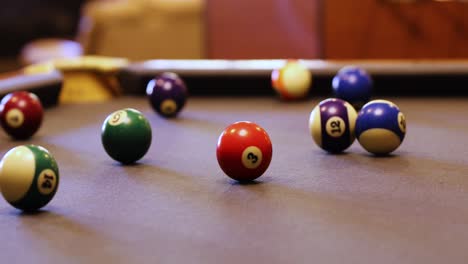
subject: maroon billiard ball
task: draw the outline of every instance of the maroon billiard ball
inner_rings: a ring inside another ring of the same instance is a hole
[[[185,106],[188,94],[186,86],[182,79],[176,74],[171,72],[166,72],[157,76],[148,83],[146,90],[146,92],[152,107],[157,113],[164,117],[168,118],[177,116],[178,114],[183,108]]]
[[[272,158],[272,145],[269,136],[265,130],[257,124],[250,122],[243,121],[237,122],[226,127],[219,137],[217,144],[217,159],[220,166],[226,175],[235,180],[240,181],[251,181],[261,176],[268,168]]]
[[[29,138],[36,133],[42,124],[43,116],[43,107],[38,97],[32,93],[24,91],[14,92],[6,95],[0,102],[0,123],[4,130],[12,137],[16,139],[25,139]]]

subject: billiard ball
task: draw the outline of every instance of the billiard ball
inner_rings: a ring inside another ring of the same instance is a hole
[[[405,137],[406,131],[406,120],[404,115],[400,110],[397,105],[389,101],[383,100],[375,100],[369,102],[359,111],[356,122],[356,136],[361,146],[369,152],[378,155],[385,155],[391,153],[399,147]]]
[[[335,98],[336,97],[346,101],[353,105],[356,109],[360,109],[363,105],[369,101],[371,97],[373,82],[371,76],[363,69],[359,67],[355,66],[346,66],[340,70],[334,77],[332,81],[332,85]]]
[[[149,123],[142,113],[137,110],[130,108],[119,110],[109,115],[102,124],[101,134],[102,144],[108,155],[115,160],[125,164],[134,163],[143,157],[147,152],[151,144],[152,138],[152,131]]]
[[[296,60],[288,60],[281,68],[273,70],[271,76],[271,80],[272,86],[281,99],[288,100],[294,100],[301,99],[305,98],[308,94],[312,84],[312,75],[310,70],[302,63]]]
[[[178,114],[183,108],[185,106],[188,94],[186,86],[182,79],[176,74],[171,72],[167,72],[161,74],[157,76],[148,83],[146,89],[146,93],[149,99],[151,105],[154,110],[162,116],[168,118],[177,116]]]
[[[0,186],[1,192],[6,201],[14,207],[26,211],[35,211],[47,205],[53,198],[59,186],[59,170],[56,161],[49,151],[40,146],[34,145],[22,145],[11,149],[5,154],[0,163]]]
[[[355,140],[355,125],[357,113],[353,107],[347,102],[343,100],[335,98],[331,98],[321,101],[312,111],[309,118],[309,130],[315,143],[322,149],[331,153],[338,153],[343,151],[349,147]]]
[[[219,165],[226,175],[233,179],[241,182],[254,180],[262,175],[268,169],[272,156],[272,144],[266,131],[258,125],[254,123],[245,121],[241,121],[232,124],[225,128],[218,138],[216,154]]]
[[[39,99],[35,94],[25,91],[20,91],[7,94],[0,102],[0,122],[7,134],[16,139],[25,139],[29,138],[36,133],[42,124],[43,116],[43,108]]]

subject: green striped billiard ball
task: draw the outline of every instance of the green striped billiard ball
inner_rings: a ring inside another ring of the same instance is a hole
[[[151,144],[152,138],[152,133],[150,124],[143,114],[137,110],[130,108],[119,110],[109,115],[105,120],[102,126],[101,133],[102,144],[106,152],[111,158],[124,164],[130,164],[135,162],[142,158],[147,152]]]
[[[57,190],[59,183],[59,172],[57,164],[53,156],[44,147],[33,145],[21,145],[10,150],[5,154],[0,163],[0,186],[1,192],[6,201],[16,208],[26,211],[34,211],[43,207],[51,201]]]

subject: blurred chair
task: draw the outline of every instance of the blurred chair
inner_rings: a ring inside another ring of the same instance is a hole
[[[205,5],[204,0],[112,0],[98,1],[94,0],[84,6],[79,27],[78,40],[81,44],[85,54],[121,57],[131,60],[143,60],[163,58],[168,59],[196,59],[205,57],[204,16]]]

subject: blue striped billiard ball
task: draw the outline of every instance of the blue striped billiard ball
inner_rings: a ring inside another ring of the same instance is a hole
[[[352,105],[357,109],[359,109],[366,103],[370,100],[371,96],[372,89],[373,83],[371,76],[363,69],[359,67],[355,66],[346,66],[339,71],[335,76],[332,81],[332,86],[335,97],[339,98],[348,102]]]
[[[356,122],[356,136],[361,146],[369,152],[378,155],[386,155],[397,149],[401,144],[405,136],[406,130],[406,120],[404,115],[400,110],[397,105],[389,101],[383,100],[375,100],[364,105],[358,114]]]
[[[312,111],[309,120],[309,130],[315,143],[320,147],[325,150],[332,153],[337,153],[341,152],[350,146],[354,142],[355,138],[354,131],[356,118],[357,114],[355,110],[348,102],[335,98],[331,98],[321,101]]]

